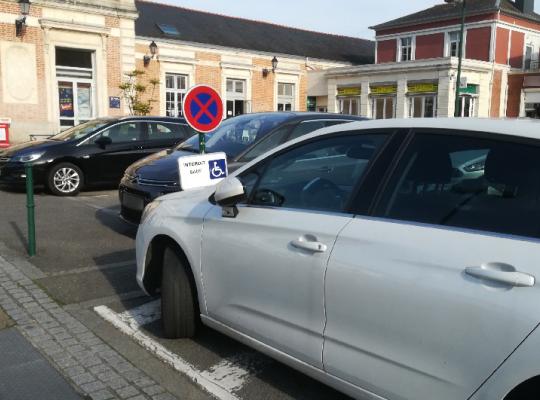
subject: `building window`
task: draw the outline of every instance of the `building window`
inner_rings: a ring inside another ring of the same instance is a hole
[[[226,116],[227,118],[236,116],[244,114],[249,112],[249,106],[246,97],[247,90],[246,89],[246,81],[239,79],[227,79],[226,84]]]
[[[376,119],[386,119],[395,118],[396,102],[396,96],[389,96],[387,97],[373,97],[372,102],[373,117]]]
[[[533,53],[534,50],[532,45],[527,45],[526,47],[524,61],[524,69],[527,70],[531,70],[532,65],[532,61]]]
[[[411,96],[409,99],[409,117],[414,118],[431,118],[436,117],[436,101],[437,97],[434,95],[428,95],[424,96]]]
[[[184,75],[174,74],[169,74],[167,73],[165,77],[166,85],[166,116],[171,117],[178,117],[183,115],[183,100],[185,95],[187,91],[188,83],[188,76]]]
[[[295,85],[291,83],[278,83],[278,96],[277,111],[291,111],[295,109],[294,105],[295,93]]]
[[[463,117],[476,117],[477,97],[469,95],[461,95],[460,97],[459,104],[460,116]]]
[[[456,31],[454,32],[449,32],[448,35],[448,51],[447,56],[452,57],[458,57],[459,55],[460,31]]]
[[[360,102],[360,98],[358,97],[348,97],[344,98],[340,98],[338,99],[339,105],[339,114],[354,115],[359,115],[360,107],[359,108]]]
[[[413,51],[413,38],[411,37],[407,37],[405,38],[401,38],[400,41],[400,60],[403,61],[409,61],[413,59],[412,55]]]
[[[540,103],[525,103],[525,114],[527,118],[540,119]]]

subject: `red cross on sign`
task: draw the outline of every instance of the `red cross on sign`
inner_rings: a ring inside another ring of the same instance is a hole
[[[219,126],[223,118],[223,103],[219,94],[211,87],[203,85],[199,85],[190,89],[185,96],[183,106],[184,117],[189,125],[198,132],[203,133],[211,132]]]

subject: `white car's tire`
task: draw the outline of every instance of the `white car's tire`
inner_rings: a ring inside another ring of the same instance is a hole
[[[195,336],[199,319],[198,314],[198,309],[195,290],[187,268],[190,268],[172,248],[168,247],[164,250],[161,289],[162,323],[164,337],[169,339],[188,338]]]

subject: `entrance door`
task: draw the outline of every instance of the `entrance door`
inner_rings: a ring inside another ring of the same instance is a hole
[[[75,49],[56,48],[56,69],[58,101],[58,113],[61,130],[83,123],[95,118],[94,99],[93,60],[93,52]]]

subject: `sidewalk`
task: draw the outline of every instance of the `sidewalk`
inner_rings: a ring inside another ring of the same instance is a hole
[[[27,354],[29,358],[19,360],[22,367],[28,367],[33,363],[49,373],[48,378],[55,376],[56,387],[70,393],[69,397],[55,395],[54,399],[67,399],[86,398],[96,400],[121,399],[134,400],[175,400],[174,396],[167,392],[143,372],[135,367],[57,304],[40,288],[21,271],[26,269],[27,260],[21,260],[19,269],[17,259],[7,260],[0,255],[0,329],[5,328],[14,322],[15,326],[0,331],[0,351],[7,364],[13,364],[17,355]],[[0,379],[0,399],[7,398],[21,400],[38,398],[49,399],[40,373],[28,372],[16,375],[21,379],[4,382],[5,376]],[[4,393],[9,384],[20,389],[24,395],[26,389],[35,389],[36,395],[23,397],[15,397],[12,392]],[[7,357],[11,345],[20,350]],[[4,368],[0,362],[0,371]]]

